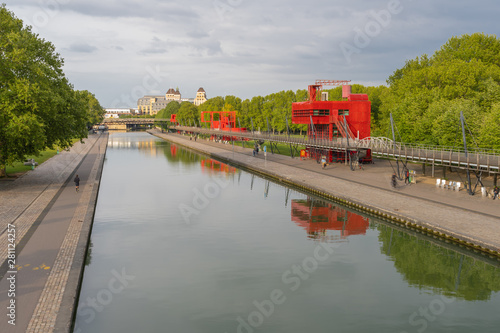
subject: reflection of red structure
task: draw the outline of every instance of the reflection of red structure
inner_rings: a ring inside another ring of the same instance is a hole
[[[369,219],[333,205],[307,199],[308,200],[292,200],[292,205],[291,218],[295,223],[303,228],[314,238],[319,238],[326,235],[326,230],[337,230],[341,231],[341,239],[351,235],[364,235],[369,226]],[[311,203],[314,206],[311,208]]]
[[[172,144],[170,145],[171,155],[174,157],[176,157],[177,153],[177,149],[178,149],[176,145]]]
[[[206,159],[201,161],[202,172],[208,171],[211,172],[232,173],[236,173],[237,169],[228,165],[212,159]]]
[[[308,89],[309,95],[309,100],[305,102],[300,102],[292,103],[292,122],[295,124],[308,124],[308,137],[312,139],[323,139],[330,140],[342,137],[352,139],[356,138],[362,139],[370,136],[371,110],[371,103],[368,99],[368,95],[364,94],[351,94],[351,85],[342,85],[342,101],[337,101],[317,100],[317,91],[321,90],[322,85],[341,85],[349,81],[325,81],[318,80],[315,85],[310,85]],[[329,160],[332,161],[344,158],[342,153],[338,152],[329,152]],[[364,160],[371,161],[371,155],[369,150]],[[316,157],[311,149],[307,148],[311,157]]]

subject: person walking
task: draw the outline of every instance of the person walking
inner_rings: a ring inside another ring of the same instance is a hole
[[[397,184],[397,178],[395,173],[394,172],[391,178],[391,186],[394,188],[396,188]]]
[[[410,181],[410,175],[409,170],[406,170],[405,173],[405,184],[411,184]]]
[[[77,174],[74,180],[74,181],[76,188],[76,192],[80,191],[79,190],[80,179],[78,175]]]

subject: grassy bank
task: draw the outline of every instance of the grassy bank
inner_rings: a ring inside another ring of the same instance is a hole
[[[30,170],[32,170],[32,166],[25,166],[23,161],[21,162],[16,162],[12,165],[6,167],[6,172],[8,176],[18,176]],[[27,157],[27,159],[33,159],[40,165],[49,159],[57,154],[62,149],[57,148],[55,149],[48,149],[42,152],[38,156],[32,155]],[[80,140],[74,139],[71,144],[73,144]]]

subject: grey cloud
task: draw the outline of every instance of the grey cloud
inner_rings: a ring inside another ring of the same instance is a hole
[[[196,31],[191,31],[185,34],[187,35],[187,36],[195,39],[199,39],[209,37],[209,35],[206,31],[198,30]]]
[[[156,20],[170,20],[187,19],[191,20],[199,18],[197,15],[186,2],[181,3],[177,1],[166,1],[144,0],[139,1],[133,0],[89,0],[85,1],[75,0],[35,1],[31,0],[16,0],[16,6],[24,6],[37,7],[42,10],[51,11],[72,11],[83,15],[95,17],[133,17],[148,18]]]
[[[339,46],[342,42],[354,45],[355,27],[362,28],[373,18],[369,12],[386,10],[390,0],[367,0],[349,1],[313,0],[308,2],[295,0],[251,1],[216,0],[229,6],[220,16],[213,0],[160,1],[156,0],[52,0],[59,5],[57,18],[67,15],[76,21],[62,30],[53,33],[48,25],[43,33],[48,40],[59,39],[59,45],[71,45],[69,51],[99,53],[99,59],[85,56],[85,67],[104,76],[121,71],[125,64],[135,64],[143,71],[141,64],[151,60],[153,66],[170,67],[169,80],[175,84],[203,85],[212,97],[226,92],[244,98],[296,87],[304,89],[316,79],[350,79],[354,82],[373,82],[384,83],[388,76],[403,65],[405,60],[424,53],[431,54],[451,37],[465,33],[484,32],[500,36],[497,15],[498,1],[484,0],[479,4],[465,0],[399,0],[403,10],[392,17],[389,24],[356,53],[348,64]],[[33,8],[39,8],[50,1],[26,0],[4,0],[15,13],[30,19],[33,15]],[[99,22],[99,35],[86,38],[92,45],[72,41],[75,31],[94,20]],[[97,74],[88,77],[86,89],[95,90],[97,95],[104,96],[113,95],[103,91],[114,84],[101,85]],[[115,84],[125,82],[131,87],[141,83],[145,72],[135,73],[130,68]],[[103,65],[101,55],[113,58],[104,52],[117,52],[122,51],[115,61]],[[130,29],[129,36],[113,29],[125,26]],[[69,56],[64,58],[67,65],[71,64],[73,57]],[[91,80],[96,81],[92,89]]]
[[[85,43],[80,43],[76,44],[72,44],[68,49],[69,51],[79,53],[91,53],[97,50],[98,50],[98,48]]]
[[[167,50],[167,49],[160,47],[149,47],[151,48],[146,48],[141,50],[140,53],[143,54],[161,54],[169,52]]]

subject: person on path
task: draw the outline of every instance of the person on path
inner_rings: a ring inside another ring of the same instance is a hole
[[[326,156],[322,156],[321,162],[323,170],[325,168],[327,164],[326,160]]]
[[[495,186],[493,191],[494,197],[493,195],[493,200],[494,200],[499,196],[500,190],[498,186]]]
[[[391,178],[391,186],[394,188],[396,188],[397,182],[397,178],[395,173],[394,172]]]
[[[77,174],[74,180],[76,188],[76,192],[80,191],[79,190],[80,179],[78,175]]]
[[[405,184],[410,184],[410,175],[409,170],[406,170],[405,173]]]

